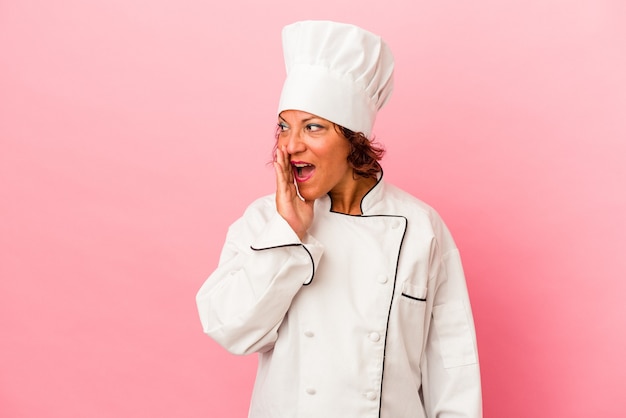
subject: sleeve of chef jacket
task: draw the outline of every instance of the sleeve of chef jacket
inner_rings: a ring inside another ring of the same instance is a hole
[[[277,331],[294,297],[301,288],[313,279],[314,270],[323,252],[322,245],[309,235],[303,243],[286,222],[266,200],[259,200],[249,207],[243,216],[229,228],[217,269],[208,278],[197,293],[196,300],[200,318],[204,332],[233,354],[246,354],[271,350],[277,337]]]
[[[437,238],[431,253],[431,272],[429,291],[433,298],[433,305],[431,321],[422,367],[424,404],[429,418],[482,418],[482,401],[480,376],[475,331],[466,283],[459,253],[450,234],[445,226],[441,221]]]

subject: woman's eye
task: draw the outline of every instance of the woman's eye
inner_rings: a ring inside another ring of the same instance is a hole
[[[287,130],[288,128],[289,127],[285,124],[283,123],[279,123],[278,122],[277,127],[280,132],[283,132]]]
[[[321,130],[323,128],[321,125],[315,124],[308,124],[306,127],[307,130],[313,132]]]

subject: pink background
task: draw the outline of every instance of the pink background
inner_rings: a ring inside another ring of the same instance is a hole
[[[389,1],[367,3],[357,0],[282,1],[118,0],[4,1],[0,4],[0,417],[245,417],[257,359],[229,355],[202,333],[195,309],[195,292],[216,264],[227,227],[253,198],[273,191],[273,175],[269,166],[277,102],[284,74],[280,41],[281,26],[305,18],[351,21],[384,36],[397,56],[396,90],[388,107],[381,113],[374,133],[389,151],[383,162],[386,178],[436,207],[452,229],[463,255],[476,322],[483,375],[485,417],[626,417],[626,303],[626,219],[626,75],[626,8],[623,1],[580,0]]]

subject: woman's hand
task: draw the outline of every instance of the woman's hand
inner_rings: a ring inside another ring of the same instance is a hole
[[[276,204],[279,214],[284,218],[302,241],[312,223],[314,214],[313,208],[314,201],[304,201],[300,199],[294,180],[290,157],[284,146],[277,148],[274,164],[276,179]]]

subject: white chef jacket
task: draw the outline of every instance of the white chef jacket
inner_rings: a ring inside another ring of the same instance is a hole
[[[383,181],[381,176],[377,184],[361,201],[362,215],[356,216],[332,212],[330,198],[325,196],[315,201],[313,224],[302,242],[276,210],[273,194],[255,201],[229,229],[218,267],[197,293],[197,304],[204,331],[226,349],[235,354],[259,353],[258,369],[249,412],[249,418],[345,418],[349,417],[406,418],[478,418],[482,416],[480,377],[473,320],[459,253],[447,228],[434,210],[414,197]]]

